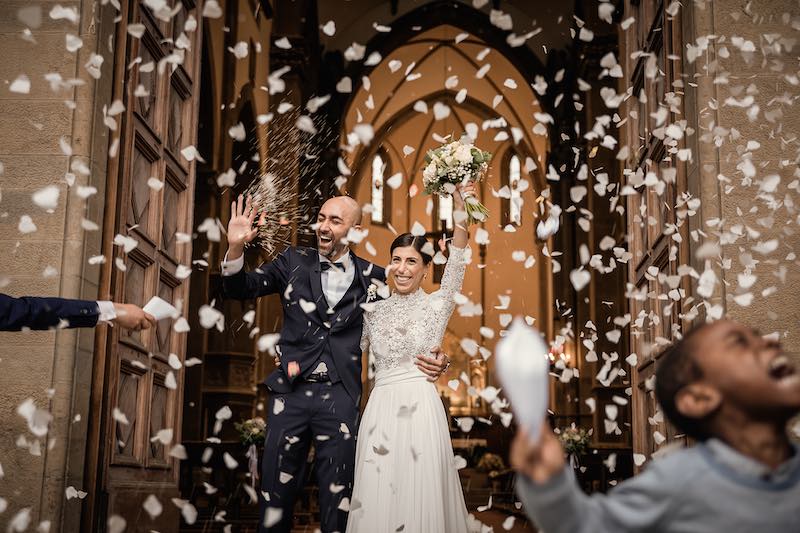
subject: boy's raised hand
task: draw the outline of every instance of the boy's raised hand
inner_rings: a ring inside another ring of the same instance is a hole
[[[544,484],[556,475],[563,471],[566,463],[563,449],[560,442],[548,425],[544,425],[541,430],[541,434],[537,442],[532,442],[526,430],[521,427],[510,447],[510,463],[515,470],[525,475],[537,484]]]

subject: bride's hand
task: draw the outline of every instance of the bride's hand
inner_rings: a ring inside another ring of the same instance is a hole
[[[465,210],[465,198],[472,196],[477,197],[477,191],[474,182],[471,181],[466,184],[457,184],[456,189],[453,195],[454,207],[457,210]]]
[[[431,350],[431,353],[436,355],[434,357],[422,354],[416,356],[415,364],[420,370],[428,376],[428,381],[435,382],[446,371],[450,364],[450,360],[440,347],[437,346]]]

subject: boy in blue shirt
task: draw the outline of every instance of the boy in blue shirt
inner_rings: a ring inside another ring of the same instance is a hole
[[[652,462],[644,472],[620,484],[605,495],[588,496],[579,489],[571,469],[567,467],[561,445],[551,430],[545,428],[536,443],[520,430],[511,448],[511,463],[520,474],[516,490],[529,516],[545,533],[587,532],[615,532],[771,533],[800,532],[800,454],[787,435],[787,422],[800,412],[800,373],[776,341],[761,336],[758,332],[735,321],[723,320],[696,328],[664,353],[658,362],[655,393],[666,417],[680,430],[697,441],[696,445],[676,451]]]

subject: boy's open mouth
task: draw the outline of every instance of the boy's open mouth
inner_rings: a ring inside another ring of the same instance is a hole
[[[777,381],[795,375],[796,371],[796,365],[785,355],[779,355],[770,361],[768,370],[770,377]]]

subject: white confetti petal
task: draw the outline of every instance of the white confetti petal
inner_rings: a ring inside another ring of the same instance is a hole
[[[194,145],[190,145],[185,147],[180,152],[187,161],[192,161],[196,159],[201,162],[205,162],[198,151]]]
[[[433,107],[433,111],[435,120],[442,120],[450,116],[451,111],[450,107],[445,104],[441,102],[436,102]]]
[[[337,83],[336,88],[337,92],[342,93],[348,93],[352,92],[352,79],[348,77],[344,77]]]
[[[30,79],[24,74],[20,74],[11,84],[8,91],[20,94],[29,94],[31,86]]]
[[[283,512],[282,508],[274,507],[267,507],[264,519],[263,525],[265,528],[269,528],[277,524],[282,518]]]
[[[305,300],[301,298],[299,301],[299,304],[302,310],[307,314],[311,313],[317,309],[317,305],[313,302],[310,302]]]
[[[461,418],[456,418],[456,422],[458,426],[461,431],[467,433],[471,431],[474,425],[475,421],[472,417],[459,417]]]
[[[73,53],[80,49],[83,45],[83,42],[81,38],[75,35],[70,34],[66,34],[65,38],[66,44],[65,44],[67,51]]]
[[[32,195],[33,203],[44,209],[49,210],[55,209],[57,207],[60,194],[60,187],[53,185],[51,185],[37,191]]]
[[[330,19],[326,24],[322,26],[322,30],[325,35],[329,36],[333,36],[336,32],[336,26],[334,21]]]
[[[107,529],[108,533],[121,533],[125,531],[127,524],[125,519],[119,515],[113,515],[108,518],[107,525]]]
[[[403,182],[403,174],[400,172],[396,173],[386,180],[386,184],[393,190],[397,190],[401,186]]]
[[[25,234],[32,233],[37,231],[37,227],[30,216],[26,215],[22,215],[18,224],[18,232]]]
[[[155,519],[156,517],[160,516],[163,510],[163,506],[158,499],[154,494],[150,494],[144,501],[142,506],[146,512],[147,512],[151,519]]]
[[[579,292],[591,281],[591,274],[587,271],[583,269],[576,269],[571,272],[569,277],[572,284],[575,290]]]
[[[170,428],[166,428],[158,431],[155,436],[150,439],[150,442],[158,442],[164,445],[168,445],[172,442],[173,436],[173,430]]]
[[[215,326],[220,332],[224,330],[224,314],[212,306],[204,304],[199,309],[198,314],[200,325],[205,329],[210,329]]]
[[[273,415],[278,415],[285,410],[285,400],[282,398],[276,398],[274,402],[273,411]]]
[[[228,452],[224,452],[223,457],[224,462],[227,468],[231,470],[233,470],[238,467],[238,463]]]

